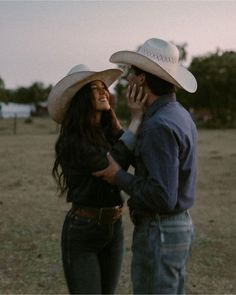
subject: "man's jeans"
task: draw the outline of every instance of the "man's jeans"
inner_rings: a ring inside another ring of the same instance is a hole
[[[191,217],[187,211],[177,215],[166,218],[161,217],[154,220],[147,219],[136,225],[134,231],[132,248],[133,254],[131,270],[131,274],[134,294],[184,294],[185,266],[193,236],[193,227]]]
[[[71,209],[65,219],[62,232],[62,252],[63,266],[68,288],[71,294],[114,294],[118,282],[123,254],[123,244],[124,240],[123,233],[123,227],[121,218],[113,224],[95,224],[92,219],[76,216]]]

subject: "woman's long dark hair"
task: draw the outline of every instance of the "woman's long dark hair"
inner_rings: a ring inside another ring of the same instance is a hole
[[[92,92],[89,84],[87,84],[74,95],[66,112],[62,123],[59,136],[55,145],[55,160],[52,172],[53,177],[57,182],[61,191],[60,196],[61,196],[68,190],[68,177],[66,171],[67,164],[75,160],[70,158],[73,157],[73,150],[76,146],[78,147],[81,140],[88,142],[97,146],[104,146],[108,148],[113,144],[120,131],[120,126],[115,114],[112,109],[102,112],[101,121],[99,126],[95,124],[95,111],[92,102]]]

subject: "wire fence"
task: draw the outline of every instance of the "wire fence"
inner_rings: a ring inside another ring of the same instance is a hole
[[[5,118],[0,117],[0,136],[5,135],[33,135],[54,134],[58,134],[60,129],[60,125],[53,121],[50,117],[45,115],[46,116],[38,117],[34,117],[34,116],[26,118],[20,118],[16,116],[15,117]],[[127,121],[125,120],[119,119],[121,126],[125,129],[127,126]]]
[[[47,116],[43,117],[38,117],[20,118],[16,116],[15,117],[7,118],[0,118],[0,136],[3,135],[23,135],[52,134],[56,134],[59,132],[60,126]]]

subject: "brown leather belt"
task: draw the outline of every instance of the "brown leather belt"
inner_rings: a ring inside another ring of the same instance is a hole
[[[116,222],[121,216],[122,215],[123,207],[119,206],[114,206],[116,207],[95,208],[85,208],[78,207],[74,209],[74,212],[77,216],[90,218],[95,220],[96,223],[101,224],[111,224]]]

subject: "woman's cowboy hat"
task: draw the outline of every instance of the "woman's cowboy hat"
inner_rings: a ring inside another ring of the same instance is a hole
[[[145,71],[155,75],[187,91],[192,93],[196,91],[197,87],[197,83],[195,77],[185,68],[179,64],[179,53],[178,49],[175,45],[160,39],[153,38],[148,40],[141,46],[139,48],[137,52],[131,51],[119,51],[115,53],[110,57],[110,61],[113,63],[131,65],[135,66]]]
[[[54,86],[49,94],[48,99],[48,110],[49,114],[52,118],[54,120],[58,123],[62,123],[63,118],[66,111],[72,98],[75,94],[77,92],[86,84],[96,80],[102,80],[108,88],[122,73],[122,71],[118,69],[109,69],[102,71],[98,72],[92,71],[86,66],[82,64],[80,64],[73,67],[66,76],[62,79]]]

